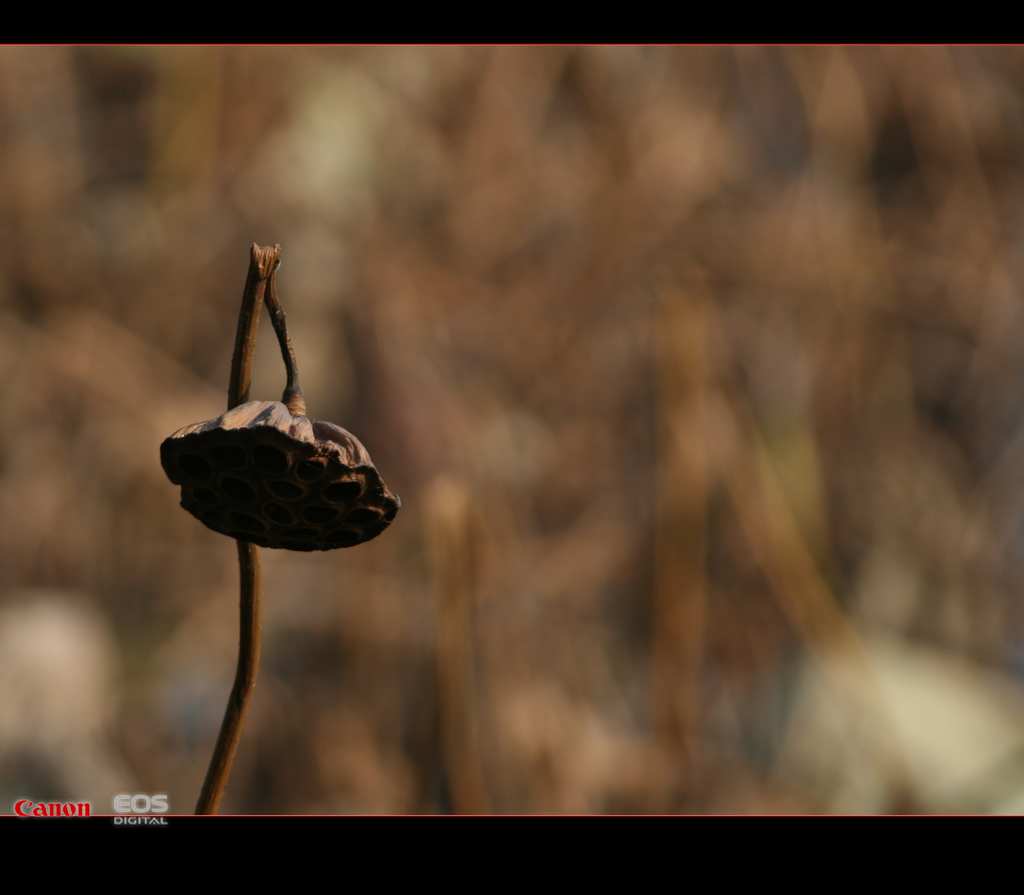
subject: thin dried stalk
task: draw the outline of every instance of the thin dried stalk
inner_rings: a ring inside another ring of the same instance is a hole
[[[286,371],[286,384],[282,397],[282,401],[293,415],[304,415],[306,411],[306,404],[300,384],[295,353],[287,331],[285,314],[277,295],[276,265],[268,281],[264,298],[268,313],[277,337]]]
[[[652,702],[658,739],[677,762],[685,791],[693,798],[697,787],[700,737],[700,668],[705,648],[707,604],[706,557],[706,518],[709,477],[706,440],[705,399],[707,388],[706,326],[707,304],[706,287],[698,282],[687,292],[673,291],[664,297],[660,310],[657,342],[659,431],[656,494]]]
[[[260,566],[257,546],[237,539],[240,580],[240,633],[238,661],[235,678],[216,745],[196,807],[196,814],[216,814],[232,768],[240,737],[241,729],[255,683],[260,657]]]
[[[473,642],[478,558],[476,528],[469,495],[464,486],[448,478],[434,481],[428,495],[426,520],[437,608],[438,640],[436,662],[442,747],[452,803],[456,814],[485,813],[491,809],[481,757],[482,753],[476,711],[476,681]]]
[[[240,639],[236,675],[217,742],[196,807],[195,814],[216,814],[231,771],[250,697],[254,687],[260,658],[260,566],[257,548],[249,542],[237,540],[240,578]],[[279,262],[281,246],[261,247],[254,243],[251,247],[251,259],[238,320],[238,326],[229,387],[228,410],[248,400],[251,385],[254,354],[261,308],[268,286]],[[287,343],[286,335],[282,343],[282,351]]]
[[[754,416],[743,401],[734,397],[731,403],[735,423],[751,446],[749,454],[732,466],[725,482],[741,525],[771,586],[778,604],[839,693],[843,693],[871,713],[882,734],[875,746],[875,757],[888,777],[892,804],[911,811],[916,803],[912,774],[868,652],[853,621],[849,617],[818,566],[816,558],[799,528]]]

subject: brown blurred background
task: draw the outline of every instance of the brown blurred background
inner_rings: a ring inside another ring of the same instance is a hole
[[[1024,50],[1012,48],[537,47],[225,48],[0,48],[0,378],[7,422],[0,435],[0,812],[17,798],[90,800],[103,812],[116,792],[168,792],[172,811],[192,811],[230,687],[238,644],[235,547],[183,512],[158,463],[158,443],[178,427],[221,414],[250,241],[283,244],[281,287],[311,412],[359,434],[404,506],[392,528],[368,545],[316,555],[264,550],[264,663],[223,810],[233,812],[1024,812],[1024,305]],[[263,322],[253,398],[278,399],[284,378],[271,331]]]

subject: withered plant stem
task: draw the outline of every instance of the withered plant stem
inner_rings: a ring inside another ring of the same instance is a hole
[[[295,353],[287,331],[285,314],[278,297],[276,276],[277,268],[275,264],[266,287],[264,299],[271,322],[278,340],[286,372],[286,386],[281,400],[293,415],[306,415],[306,405],[300,384]]]
[[[218,738],[196,807],[196,814],[216,814],[231,771],[240,738],[241,728],[255,683],[260,653],[260,567],[257,549],[252,543],[237,539],[240,580],[240,629],[238,661],[235,678]],[[228,410],[247,401],[251,385],[253,362],[261,305],[266,299],[267,289],[280,260],[280,246],[260,247],[254,243],[251,247],[251,258],[240,310],[229,385]],[[280,313],[280,324],[275,321],[275,328],[286,360],[289,386],[294,382],[294,356],[284,328],[284,318],[275,295],[273,304]],[[288,355],[292,363],[288,368]]]
[[[459,814],[488,813],[492,807],[482,759],[476,654],[473,647],[480,559],[480,525],[472,509],[471,493],[460,480],[445,477],[435,479],[427,493],[427,537],[436,597],[437,629],[436,675],[439,705],[441,744],[450,797],[454,811]]]

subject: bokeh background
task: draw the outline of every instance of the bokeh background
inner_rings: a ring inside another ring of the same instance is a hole
[[[158,463],[158,443],[178,427],[221,414],[250,242],[283,244],[281,287],[312,416],[335,421],[359,435],[405,506],[384,536],[357,548],[317,554],[264,551],[264,662],[223,810],[233,812],[1024,812],[1024,49],[967,47],[5,47],[0,50],[0,469],[0,812],[17,798],[90,800],[103,812],[116,792],[168,792],[172,811],[192,811],[230,689],[238,643],[235,546],[183,512]],[[269,325],[263,321],[253,398],[278,399],[284,376]]]

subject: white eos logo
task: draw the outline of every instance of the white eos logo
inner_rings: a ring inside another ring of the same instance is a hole
[[[163,814],[169,810],[167,794],[120,794],[113,797],[113,810],[119,814]]]

